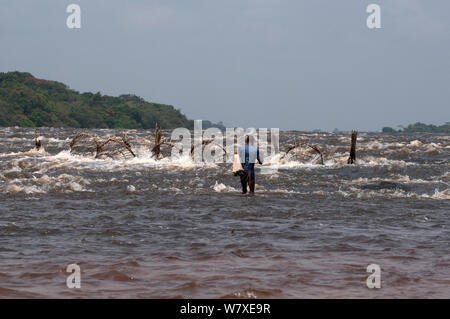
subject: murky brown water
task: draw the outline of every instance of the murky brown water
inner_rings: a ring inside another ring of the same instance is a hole
[[[314,158],[292,157],[282,160],[276,157],[269,159],[266,165],[257,169],[257,197],[239,196],[239,180],[230,174],[231,164],[197,165],[186,159],[154,161],[148,152],[151,131],[128,131],[138,158],[127,160],[96,160],[91,157],[70,155],[69,143],[75,131],[70,129],[41,129],[45,151],[31,152],[34,130],[4,127],[0,132],[0,297],[84,297],[209,298],[232,297],[257,298],[366,297],[371,298],[394,297],[450,298],[450,189],[450,136],[429,134],[395,135],[358,134],[358,166],[346,165],[350,140],[348,134],[311,134],[285,131],[281,136],[281,149],[295,139],[307,140],[323,149],[325,165],[317,165]],[[366,266],[373,263],[380,264],[382,271],[382,289],[371,290],[366,287]],[[78,291],[66,288],[66,266],[73,263],[80,264],[82,285]],[[102,136],[119,132],[110,130],[90,130]]]

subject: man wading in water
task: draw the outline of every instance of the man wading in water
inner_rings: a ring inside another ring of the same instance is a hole
[[[255,172],[254,168],[256,159],[262,166],[262,162],[260,159],[259,148],[253,146],[254,137],[247,135],[245,139],[245,146],[239,147],[239,157],[241,165],[243,170],[239,172],[240,177],[242,186],[242,194],[247,194],[247,184],[249,185],[250,191],[250,195],[254,195],[255,187]]]

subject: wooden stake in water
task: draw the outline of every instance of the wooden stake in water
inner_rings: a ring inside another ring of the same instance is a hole
[[[348,159],[348,164],[354,164],[356,161],[356,146],[357,136],[358,132],[354,130],[352,131],[351,142],[351,146],[350,155]]]
[[[38,140],[38,132],[36,128],[35,133],[35,137],[34,135],[35,143],[35,147],[37,151],[39,151],[41,147],[41,142],[42,141]]]
[[[161,133],[157,123],[156,122],[155,131],[155,145],[152,151],[157,160],[160,154],[161,137]]]

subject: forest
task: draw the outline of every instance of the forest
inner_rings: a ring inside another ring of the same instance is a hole
[[[157,122],[160,128],[169,129],[181,127],[193,129],[194,123],[172,105],[166,105],[146,101],[142,98],[135,95],[126,94],[116,97],[103,95],[99,92],[95,93],[80,93],[59,82],[35,78],[32,74],[25,72],[9,72],[0,74],[0,126],[5,127],[13,126],[26,127],[62,127],[85,128],[108,128],[145,129],[154,128]],[[203,128],[213,127],[224,128],[221,122],[217,124],[203,120]]]
[[[426,124],[419,122],[416,123],[407,125],[408,126],[399,126],[399,129],[397,130],[390,127],[384,127],[382,130],[383,133],[417,133],[421,132],[428,133],[450,133],[450,122],[446,122],[445,124],[439,126],[431,124]]]

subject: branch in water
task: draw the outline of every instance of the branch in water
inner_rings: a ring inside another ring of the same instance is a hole
[[[322,165],[324,164],[322,152],[320,150],[317,146],[308,144],[307,142],[300,142],[293,145],[289,146],[285,153],[280,159],[284,159],[288,154],[290,152],[295,149],[300,147],[305,146],[312,149],[313,150],[318,154],[320,155],[320,164]]]
[[[95,158],[107,157],[114,158],[119,154],[126,158],[127,154],[124,150],[125,149],[128,151],[128,156],[130,153],[133,157],[137,157],[136,156],[132,149],[126,133],[122,133],[122,137],[108,137],[105,141],[101,141],[98,136],[85,133],[77,133],[73,138],[70,144],[71,153],[77,153],[76,147],[79,145],[76,144],[81,144],[80,146],[85,146],[88,144],[87,141],[92,141],[95,145],[95,151],[91,149],[90,153],[95,153]]]

